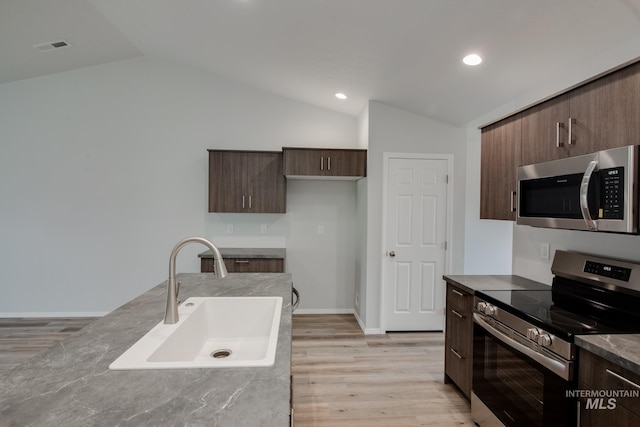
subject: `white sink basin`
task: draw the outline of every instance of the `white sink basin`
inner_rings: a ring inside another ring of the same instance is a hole
[[[249,367],[270,366],[274,364],[282,305],[282,297],[191,297],[179,306],[179,320],[176,324],[166,325],[162,321],[139,340],[108,367],[114,370],[197,368]]]

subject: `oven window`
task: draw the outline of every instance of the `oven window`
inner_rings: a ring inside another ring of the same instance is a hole
[[[576,406],[575,399],[566,399],[566,390],[573,388],[573,384],[564,380],[532,360],[489,335],[479,325],[474,324],[473,382],[472,387],[475,393],[494,414],[498,418],[507,426],[566,426],[575,421]]]

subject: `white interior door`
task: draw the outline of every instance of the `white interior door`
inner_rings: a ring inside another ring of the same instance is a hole
[[[395,158],[389,157],[387,167],[387,205],[386,236],[387,252],[383,269],[383,293],[384,327],[387,331],[412,330],[442,330],[444,322],[444,282],[442,278],[446,256],[447,204],[447,186],[448,163],[447,159]]]

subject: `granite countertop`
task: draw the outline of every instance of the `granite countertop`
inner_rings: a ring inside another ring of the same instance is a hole
[[[638,350],[640,349],[640,334],[615,334],[611,335],[575,335],[575,342],[576,345],[626,369],[640,375],[640,354]]]
[[[494,290],[533,289],[539,289],[543,290],[551,288],[548,285],[518,276],[514,275],[444,275],[444,280],[470,293],[475,293],[475,291]]]
[[[251,258],[255,259],[259,258],[272,259],[284,259],[286,255],[286,248],[219,248],[223,258],[244,258],[246,259]],[[197,255],[201,258],[213,258],[213,253],[209,250],[208,250]]]
[[[291,338],[291,274],[241,273],[217,280],[211,273],[178,275],[181,285],[180,293],[183,301],[190,296],[280,296],[284,297],[275,364],[271,367],[241,368],[110,371],[107,366],[163,318],[166,298],[166,282],[155,287],[109,314],[85,327],[76,334],[13,369],[0,380],[0,426],[156,426],[160,425],[221,426],[289,426]]]

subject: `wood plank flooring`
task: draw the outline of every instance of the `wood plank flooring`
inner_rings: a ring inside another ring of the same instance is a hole
[[[443,384],[444,337],[442,333],[391,333],[383,335],[364,336],[352,315],[294,315],[292,354],[294,421],[296,427],[347,427],[473,426],[470,416],[469,404],[453,386]],[[94,319],[90,318],[63,318],[31,319],[0,319],[0,375],[27,359],[74,333]]]
[[[294,315],[293,326],[293,351],[292,358],[294,421],[296,427],[387,426],[473,426],[468,401],[452,386],[443,384],[444,333],[389,333],[384,335],[364,336],[352,315]]]

